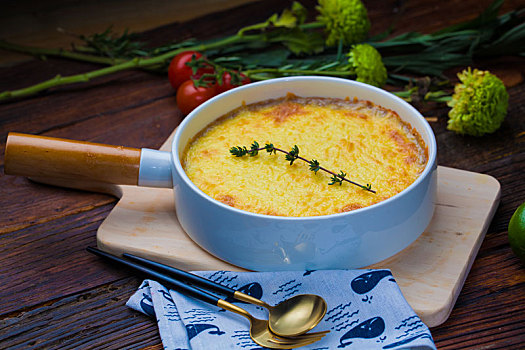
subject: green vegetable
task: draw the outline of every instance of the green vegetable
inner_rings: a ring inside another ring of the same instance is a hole
[[[458,74],[461,83],[455,86],[454,93],[451,100],[447,103],[452,108],[449,113],[448,129],[460,134],[467,134],[475,136],[481,136],[488,133],[492,133],[498,129],[506,116],[509,96],[502,81],[488,71],[472,70],[469,68]]]
[[[509,222],[508,227],[508,237],[509,243],[513,251],[521,260],[525,265],[525,202],[518,207],[512,216]]]
[[[371,25],[368,16],[366,8],[360,0],[318,0],[319,5],[316,8],[320,13],[317,20],[324,25],[327,35],[326,44],[329,46],[335,46],[341,41],[347,45],[355,44],[364,41],[368,34]]]
[[[382,58],[380,54],[375,48],[368,44],[359,44],[353,46],[348,55],[348,61],[351,65],[351,69],[355,72],[357,81],[380,87],[384,85],[387,79],[387,71],[382,61]]]
[[[367,37],[370,25],[366,9],[359,0],[320,0],[316,8],[320,12],[316,21],[306,23],[307,11],[299,2],[293,2],[290,8],[270,16],[269,20],[242,28],[238,33],[227,37],[204,40],[191,39],[151,48],[131,33],[117,34],[109,28],[102,33],[88,36],[76,35],[85,42],[68,50],[57,48],[37,48],[13,44],[0,40],[0,49],[31,54],[41,58],[51,56],[96,63],[109,66],[70,76],[60,76],[17,90],[0,91],[0,101],[32,95],[52,87],[86,82],[98,77],[124,70],[138,69],[165,73],[171,58],[183,51],[200,51],[218,67],[241,72],[254,81],[286,76],[305,75],[320,75],[354,79],[378,86],[383,85],[382,69],[369,61],[365,53],[354,54],[350,63],[344,58],[344,53],[351,45],[362,44]],[[495,0],[492,4],[476,18],[429,34],[410,32],[388,38],[392,29],[368,39],[367,43],[379,51],[383,65],[387,68],[389,84],[398,86],[410,82],[427,78],[445,80],[444,72],[453,67],[467,67],[475,59],[489,56],[525,55],[525,9],[518,9],[498,16],[503,0]],[[441,85],[435,86],[432,79],[429,88],[409,86],[407,90],[396,93],[407,99],[444,102],[451,97],[440,91]],[[336,50],[327,45],[337,46]],[[416,89],[420,98],[414,94]]]

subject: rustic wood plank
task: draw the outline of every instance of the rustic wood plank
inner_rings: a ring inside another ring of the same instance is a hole
[[[37,185],[20,178],[0,176],[0,272],[4,284],[1,288],[0,348],[161,348],[155,322],[124,307],[124,303],[138,285],[139,279],[127,277],[129,273],[115,269],[86,254],[83,247],[95,243],[95,230],[113,207],[114,199],[109,196]],[[447,107],[434,105],[420,106],[426,115],[439,118],[431,124],[438,138],[439,164],[490,174],[502,183],[502,201],[449,320],[444,324],[431,330],[439,349],[519,349],[524,343],[525,268],[511,251],[507,239],[507,224],[512,213],[525,197],[525,185],[522,172],[525,167],[524,137],[525,89],[522,81],[509,79],[524,74],[523,61],[506,60],[475,63],[500,73],[511,83],[509,113],[501,129],[493,135],[480,138],[458,136],[446,130]],[[27,99],[0,104],[0,146],[3,154],[6,133],[12,130],[141,147],[158,147],[181,119],[166,77],[133,71],[97,79],[87,84],[61,88]],[[473,17],[492,0],[468,1],[371,1],[366,1],[375,35],[395,23],[394,34],[410,30],[427,32]],[[266,0],[182,23],[163,26],[143,34],[154,46],[178,38],[196,37],[203,38],[234,32],[241,26],[258,22],[289,5],[290,1]],[[57,73],[72,74],[99,67],[95,65],[56,59],[34,60],[8,69],[0,67],[0,90],[28,85],[53,76]],[[522,0],[506,0],[502,12],[525,6]],[[304,1],[314,15],[315,0]],[[454,77],[453,69],[448,75]]]
[[[114,270],[108,269],[98,260],[85,251],[85,247],[95,244],[95,230],[111,209],[113,205],[109,204],[93,208],[87,211],[62,217],[53,221],[30,227],[3,235],[0,250],[0,274],[3,280],[10,283],[3,283],[0,287],[0,297],[3,301],[0,310],[2,314],[25,308],[52,300],[107,282],[123,275]]]
[[[196,17],[234,7],[255,0],[195,0],[186,2],[163,0],[157,0],[148,2],[138,1],[129,1],[123,2],[116,0],[104,1],[102,12],[98,2],[87,2],[56,0],[41,2],[36,2],[29,0],[5,3],[0,18],[3,25],[0,28],[0,38],[21,44],[45,47],[68,47],[73,43],[81,43],[81,41],[73,36],[59,32],[56,28],[61,28],[72,34],[88,34],[101,32],[107,29],[109,25],[113,25],[113,30],[121,32],[127,29],[131,32],[139,32],[174,22],[187,21]],[[0,56],[0,64],[9,65],[29,59],[26,56],[9,52]]]
[[[135,291],[139,284],[139,280],[135,278],[126,278],[92,288],[85,288],[83,292],[69,295],[23,311],[9,314],[0,321],[0,342],[3,348],[17,349],[38,348],[71,349],[86,349],[90,348],[119,349],[123,348],[122,344],[128,344],[125,348],[142,348],[146,346],[155,347],[160,341],[155,321],[126,307],[125,303],[131,294]]]

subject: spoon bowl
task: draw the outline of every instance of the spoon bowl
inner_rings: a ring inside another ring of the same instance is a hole
[[[327,305],[324,299],[317,295],[309,294],[303,294],[295,296],[269,308],[269,327],[272,332],[281,335],[292,336],[306,333],[315,327],[323,318],[327,311]]]
[[[217,303],[218,306],[224,309],[238,314],[248,319],[250,323],[250,336],[255,343],[264,347],[276,349],[288,349],[300,347],[308,345],[317,341],[324,337],[329,332],[327,331],[305,334],[289,337],[284,337],[273,333],[269,327],[269,321],[255,318],[245,310],[220,298]]]

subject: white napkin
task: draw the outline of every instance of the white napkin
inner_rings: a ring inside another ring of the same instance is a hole
[[[300,349],[325,350],[342,348],[355,349],[436,349],[430,331],[407,303],[389,270],[317,270],[313,271],[269,272],[239,272],[213,271],[195,272],[199,275],[261,299],[273,305],[297,294],[318,294],[326,300],[328,309],[325,317],[313,331],[331,330],[323,339]],[[160,335],[165,349],[191,349],[195,350],[208,349],[262,349],[249,337],[249,322],[244,317],[183,295],[173,290],[169,290],[155,281],[145,280],[126,305],[157,319]],[[263,308],[233,300],[227,299],[261,319],[267,319],[269,313]]]

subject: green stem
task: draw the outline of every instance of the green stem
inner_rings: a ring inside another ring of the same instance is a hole
[[[442,96],[437,95],[427,94],[425,97],[425,101],[430,101],[435,102],[444,103],[448,102],[452,100],[452,96],[450,95],[440,95]]]
[[[330,76],[343,77],[354,76],[355,73],[348,71],[337,71],[315,70],[286,69],[272,68],[263,68],[259,69],[255,69],[243,71],[245,75],[252,79],[259,80],[267,79],[269,78],[259,75],[262,73],[270,73],[280,75],[315,75]],[[261,78],[263,79],[256,79]]]
[[[205,44],[201,44],[190,47],[181,48],[150,58],[137,58],[86,73],[63,77],[59,75],[53,78],[35,85],[17,90],[0,92],[0,101],[18,97],[22,97],[32,95],[49,88],[53,87],[81,82],[86,82],[94,78],[113,73],[125,70],[136,68],[150,67],[164,62],[181,52],[191,50],[200,51],[204,51],[218,48],[242,41],[254,40],[254,36],[242,36],[234,35],[217,41]]]
[[[269,22],[267,21],[265,22],[259,23],[245,27],[240,30],[239,29],[238,35],[242,35],[246,32],[252,30],[258,30],[267,28],[269,26]],[[320,22],[312,22],[308,23],[300,24],[298,27],[303,30],[313,29],[324,28],[324,24]]]
[[[301,29],[316,29],[323,28],[325,27],[323,23],[319,22],[308,22],[310,23],[306,23],[299,25],[300,30]]]
[[[453,98],[450,94],[444,91],[438,91],[434,92],[429,92],[424,96],[420,97],[422,101],[444,103],[449,101]],[[413,89],[401,91],[395,91],[391,93],[403,99],[408,102],[412,102],[413,96],[417,96],[418,92],[417,93],[417,88],[413,88]]]
[[[273,79],[275,77],[271,77],[263,74],[258,74],[254,73],[254,74],[245,75],[249,77],[251,80],[256,81],[260,81]]]
[[[107,57],[103,57],[80,53],[70,51],[59,48],[60,49],[55,49],[32,47],[15,44],[0,40],[0,49],[2,49],[21,53],[28,54],[35,56],[47,56],[62,57],[76,60],[102,64],[113,65],[117,63],[121,63],[127,61],[124,59],[116,59]]]

